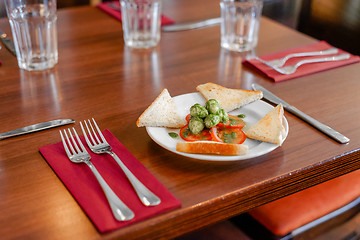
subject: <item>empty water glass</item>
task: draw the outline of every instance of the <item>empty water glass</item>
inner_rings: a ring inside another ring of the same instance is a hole
[[[57,35],[56,20],[57,22],[56,9],[56,0],[6,0],[6,4],[7,12],[12,32],[19,68],[27,70],[42,70],[54,67],[58,60]]]
[[[222,22],[221,25],[221,47],[232,51],[236,51],[240,52],[247,51],[253,49],[257,45],[258,39],[258,33],[259,29],[261,12],[262,12],[263,0],[221,0],[220,2]]]
[[[124,41],[126,46],[134,48],[148,48],[156,46],[160,40],[161,20],[161,0],[120,0],[121,5],[122,21]]]

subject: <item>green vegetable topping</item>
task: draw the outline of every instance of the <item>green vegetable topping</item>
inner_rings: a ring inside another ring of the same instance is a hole
[[[223,109],[220,109],[219,111],[219,115],[221,119],[221,122],[225,123],[229,121],[229,116],[227,112]]]
[[[209,128],[216,126],[219,122],[220,124],[221,119],[219,115],[214,114],[210,114],[205,118],[204,122],[206,127]]]
[[[169,136],[173,138],[177,138],[178,136],[178,134],[174,132],[169,132],[169,134],[168,132]]]
[[[220,105],[216,99],[211,99],[207,101],[205,105],[206,107],[206,108],[210,114],[218,114],[219,110],[221,109],[220,106]]]
[[[195,116],[191,118],[189,122],[189,128],[192,133],[197,134],[201,133],[201,132],[204,128],[205,127],[204,122],[200,117]]]
[[[185,138],[190,134],[200,134],[205,128],[209,129],[216,126],[221,122],[225,125],[235,126],[240,125],[244,122],[238,118],[243,118],[246,116],[243,114],[241,114],[236,117],[232,116],[230,117],[226,111],[220,107],[219,102],[215,99],[210,99],[205,103],[205,107],[198,103],[194,104],[190,109],[190,117],[188,120],[188,127],[182,133]],[[231,133],[228,133],[222,137],[227,141],[232,141],[232,139],[236,139],[237,137],[235,132]]]
[[[201,105],[197,103],[191,107],[190,110],[190,115],[193,116],[199,117],[201,118],[205,118],[208,114],[208,112],[205,107],[201,106]]]

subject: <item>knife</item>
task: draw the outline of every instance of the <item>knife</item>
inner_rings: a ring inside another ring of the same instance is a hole
[[[56,120],[40,123],[32,125],[17,129],[9,131],[4,133],[0,133],[0,140],[7,138],[25,134],[43,130],[68,124],[74,123],[76,121],[72,119],[59,119],[57,120]]]
[[[172,25],[164,26],[162,28],[163,31],[169,31],[167,32],[174,31],[178,31],[189,30],[204,27],[216,25],[221,23],[221,17],[217,18],[214,18],[196,22],[180,24],[176,24]],[[112,3],[108,3],[107,6],[115,10],[121,11],[121,7]]]
[[[204,27],[216,25],[220,24],[222,21],[222,19],[220,18],[213,18],[211,19],[204,20],[202,21],[194,22],[190,23],[178,24],[163,26],[162,29],[164,31],[178,31],[189,30]]]
[[[13,41],[9,38],[8,38],[7,34],[1,31],[0,32],[0,39],[6,48],[15,56],[16,56],[16,53]]]
[[[278,97],[263,87],[258,84],[253,83],[255,84],[252,84],[252,88],[257,91],[262,91],[263,93],[263,97],[271,102],[275,103],[276,104],[282,104],[284,108],[284,109],[308,123],[323,133],[327,135],[337,141],[341,143],[347,143],[351,140],[350,139],[328,126],[320,122],[299,110]]]

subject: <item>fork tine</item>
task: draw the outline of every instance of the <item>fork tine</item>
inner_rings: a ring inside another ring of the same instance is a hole
[[[77,153],[81,153],[81,151],[78,146],[78,145],[75,140],[72,134],[71,133],[70,129],[68,129],[69,134],[73,144],[75,148]],[[74,133],[75,131],[75,129],[73,128]]]
[[[87,130],[89,136],[93,144],[92,144],[93,146],[97,144],[98,144],[95,140],[93,136],[93,134],[88,125],[87,121],[85,120],[84,119],[84,123]]]
[[[73,145],[70,138],[69,139],[67,132],[66,134],[66,130],[64,130],[65,138],[66,139],[70,150],[69,150],[71,154],[72,155],[76,154],[76,152],[74,148],[73,149]],[[69,128],[68,131],[70,131]],[[71,131],[70,134],[71,136]]]
[[[97,144],[98,144],[95,140],[92,133],[89,128],[88,123],[87,125],[86,120],[84,120],[84,123],[88,133],[87,135],[89,135],[89,136],[91,140],[91,141],[88,142],[91,142],[92,141],[92,144],[89,145],[93,146]]]
[[[88,122],[93,134],[94,135],[96,139],[98,144],[102,143],[102,140],[101,142],[96,133],[96,132],[93,127],[90,120],[88,118]]]
[[[59,130],[63,145],[66,153],[69,158],[72,156],[72,155],[69,150],[68,145],[67,147],[66,140],[64,138],[62,133],[61,130]],[[65,129],[64,132],[66,135]]]
[[[81,149],[82,149],[82,152],[87,152],[87,151],[84,146],[79,137],[76,131],[75,132],[75,128],[73,128],[74,133],[77,140],[79,144]]]
[[[103,135],[97,124],[94,119],[93,117],[92,119],[97,130],[101,138],[104,143],[107,143],[106,140]]]
[[[91,134],[88,134],[85,129],[81,121],[80,120],[80,125],[85,139],[89,147],[93,147],[94,145],[89,139],[87,135],[90,135],[91,137]],[[86,121],[83,122],[86,124]]]

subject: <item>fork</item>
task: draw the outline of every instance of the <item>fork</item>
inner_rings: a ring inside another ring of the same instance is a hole
[[[95,167],[90,161],[91,157],[89,153],[86,150],[84,146],[78,136],[74,128],[72,128],[77,141],[76,142],[69,128],[68,131],[70,138],[68,136],[65,129],[64,131],[65,139],[60,129],[60,134],[65,151],[67,155],[71,162],[76,163],[85,163],[91,170],[102,188],[103,192],[104,192],[112,211],[115,218],[119,221],[126,221],[131,219],[134,217],[134,213],[122,202],[112,190],[103,178]]]
[[[272,61],[267,61],[263,60],[258,57],[256,57],[257,60],[273,68],[280,67],[284,65],[286,61],[290,59],[290,58],[299,57],[311,56],[324,55],[336,54],[338,51],[338,49],[336,48],[328,48],[330,49],[320,51],[310,52],[295,53],[289,54],[283,58],[271,60]]]
[[[285,66],[286,67],[273,68],[277,71],[283,74],[288,75],[296,72],[297,68],[304,64],[312,63],[323,62],[335,61],[344,60],[350,58],[350,54],[344,53],[345,54],[340,54],[335,56],[320,58],[310,59],[302,60],[293,65]]]
[[[95,127],[101,139],[99,139],[89,119],[88,124],[84,120],[85,127],[86,125],[87,133],[82,123],[80,122],[81,127],[86,141],[89,147],[94,153],[99,154],[104,154],[106,153],[112,156],[118,164],[125,174],[135,190],[138,196],[142,203],[146,206],[154,206],[160,204],[161,200],[138,180],[133,174],[125,165],[116,154],[112,151],[111,147],[107,142],[100,130],[94,119],[92,118]]]

